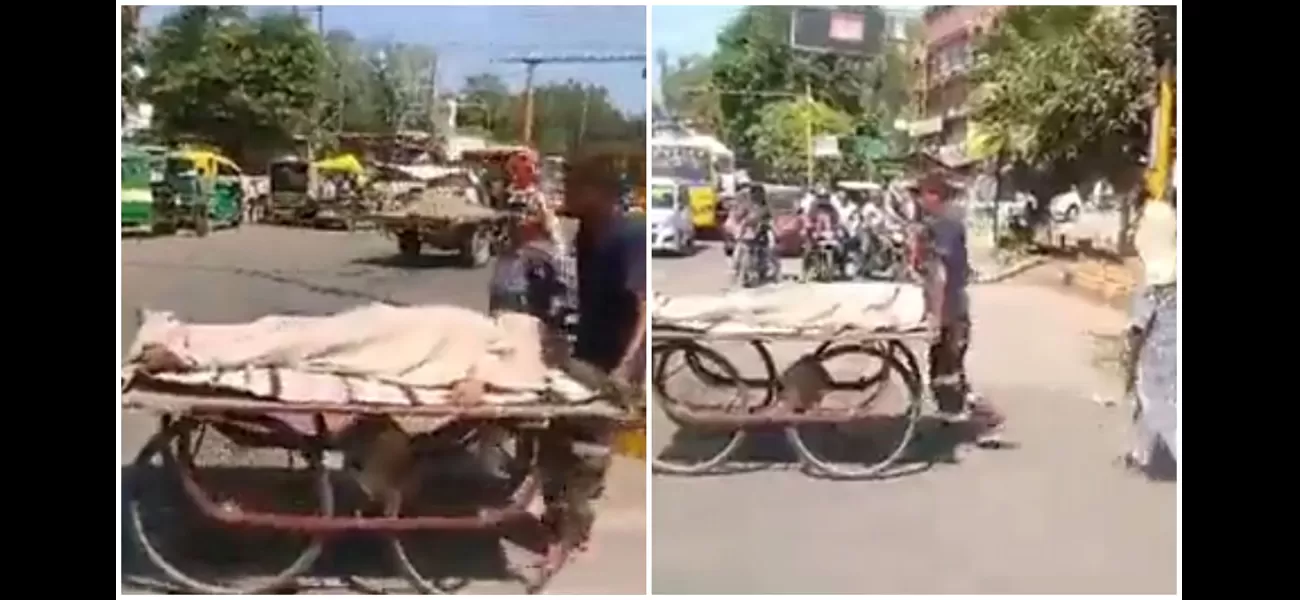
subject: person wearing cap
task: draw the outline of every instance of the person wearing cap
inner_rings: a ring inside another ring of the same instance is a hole
[[[1162,448],[1176,463],[1179,458],[1177,403],[1177,217],[1170,190],[1168,201],[1149,201],[1145,203],[1134,239],[1144,270],[1142,286],[1134,296],[1127,336],[1129,363],[1129,390],[1134,400],[1134,431],[1131,448],[1122,457],[1124,466],[1151,474],[1154,458]]]
[[[912,228],[911,268],[925,280],[927,302],[938,321],[939,332],[929,351],[929,365],[932,390],[941,413],[949,417],[974,416],[982,427],[976,442],[983,446],[996,446],[999,442],[1004,417],[993,405],[972,391],[969,383],[965,362],[971,339],[971,323],[967,286],[970,275],[965,224],[950,202],[957,191],[941,173],[932,172],[916,182],[917,206],[920,210],[919,218]]]

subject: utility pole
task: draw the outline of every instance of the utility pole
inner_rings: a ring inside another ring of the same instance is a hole
[[[814,171],[815,167],[813,141],[813,112],[814,108],[811,87],[811,83],[806,81],[804,97],[806,114],[805,123],[806,174],[806,184],[809,189],[813,187]]]
[[[530,146],[533,142],[534,118],[534,81],[535,71],[538,65],[546,63],[595,63],[636,62],[645,63],[645,53],[595,54],[582,53],[578,54],[546,55],[531,54],[523,56],[501,59],[493,62],[524,64],[526,68],[523,143]]]
[[[578,145],[581,146],[585,137],[585,133],[587,125],[589,107],[591,95],[591,90],[588,88],[584,90],[582,107],[578,135]]]

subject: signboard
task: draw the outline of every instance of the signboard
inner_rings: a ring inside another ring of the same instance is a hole
[[[808,51],[865,57],[870,57],[879,53],[882,39],[885,33],[885,20],[883,12],[875,7],[866,7],[866,10],[850,8],[836,9],[820,7],[793,7],[791,14],[790,45],[796,49]]]
[[[840,156],[838,140],[836,136],[827,135],[814,138],[813,142],[813,155],[818,158],[829,157],[836,157]]]

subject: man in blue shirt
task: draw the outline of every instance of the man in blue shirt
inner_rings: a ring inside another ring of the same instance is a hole
[[[584,364],[626,383],[641,377],[645,331],[645,289],[646,247],[644,226],[624,216],[618,205],[619,179],[610,166],[598,160],[570,162],[565,177],[564,213],[580,222],[576,241],[577,299],[578,316],[573,359],[566,369],[572,373]],[[604,481],[611,459],[614,428],[600,422],[574,422],[556,423],[540,441],[538,460],[542,467],[542,492],[547,508],[543,520],[565,545],[584,547],[596,515],[591,501],[602,494]]]
[[[969,413],[978,419],[982,428],[977,440],[980,445],[991,446],[999,444],[1004,417],[990,402],[972,392],[967,375],[965,362],[970,343],[971,322],[967,289],[970,273],[966,228],[962,218],[950,203],[955,191],[942,174],[932,173],[918,181],[920,219],[914,232],[913,265],[924,277],[928,303],[939,320],[940,330],[928,353],[932,391],[941,412],[953,416]]]
[[[630,218],[618,209],[619,182],[616,174],[598,165],[579,166],[566,179],[565,213],[579,220],[580,225],[575,244],[578,281],[578,317],[574,357],[590,363],[625,381],[640,377],[646,326],[645,280],[646,272],[645,221]]]

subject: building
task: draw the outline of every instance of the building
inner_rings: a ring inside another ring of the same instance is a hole
[[[954,166],[981,159],[971,142],[977,131],[968,121],[970,88],[967,76],[973,64],[974,45],[980,35],[995,23],[1005,6],[929,6],[923,13],[923,39],[913,63],[922,72],[912,96],[919,118],[911,123],[910,132],[922,148],[935,154],[946,163]]]

